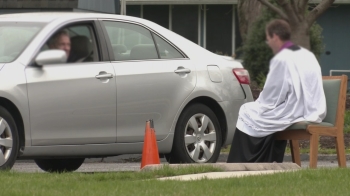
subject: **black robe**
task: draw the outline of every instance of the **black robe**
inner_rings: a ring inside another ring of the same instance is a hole
[[[275,162],[279,162],[277,163],[283,162],[284,154],[287,142],[286,140],[274,140],[274,134],[269,135],[264,137],[253,137],[246,134],[238,129],[236,129],[231,146],[231,147],[227,161],[227,163],[241,163],[268,162],[270,163]]]

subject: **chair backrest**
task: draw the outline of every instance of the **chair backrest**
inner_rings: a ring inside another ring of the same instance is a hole
[[[323,79],[323,86],[325,94],[326,100],[327,110],[327,114],[323,122],[327,122],[332,124],[336,126],[337,127],[343,127],[346,100],[347,82],[347,78],[346,74],[341,76],[324,76]]]

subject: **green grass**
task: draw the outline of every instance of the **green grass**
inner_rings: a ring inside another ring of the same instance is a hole
[[[0,177],[1,181],[0,185],[1,195],[25,195],[52,196],[61,195],[68,196],[72,195],[76,196],[95,195],[138,195],[147,196],[170,195],[242,195],[336,195],[349,195],[350,189],[349,183],[350,179],[350,169],[320,169],[314,170],[304,169],[299,171],[266,175],[214,180],[204,179],[196,181],[159,181],[154,179],[157,177],[166,176],[170,173],[187,173],[188,170],[179,169],[178,171],[169,171],[173,169],[166,168],[162,170],[151,172],[118,172],[87,174],[83,173],[65,173],[61,174],[39,173],[30,173],[0,172]],[[209,170],[214,168],[205,168]],[[194,171],[193,167],[190,171]]]

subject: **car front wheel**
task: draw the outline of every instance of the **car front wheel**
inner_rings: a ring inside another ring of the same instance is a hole
[[[11,169],[15,162],[18,154],[19,148],[19,141],[17,129],[15,122],[12,116],[11,115],[4,107],[0,106],[0,170],[4,170]]]
[[[171,153],[166,155],[166,158],[169,163],[211,163],[216,162],[220,153],[222,142],[222,135],[219,123],[216,116],[212,110],[205,105],[201,104],[194,104],[187,107],[181,114],[177,123],[175,132],[173,145]]]
[[[71,172],[77,170],[83,163],[85,159],[83,158],[72,158],[70,159],[36,159],[34,160],[38,167],[47,172],[56,172],[60,173],[65,172]]]

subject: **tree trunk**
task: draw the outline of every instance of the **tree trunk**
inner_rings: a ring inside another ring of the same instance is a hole
[[[295,24],[291,24],[292,34],[292,39],[291,37],[292,42],[305,48],[310,49],[310,36],[309,31],[310,29],[308,23],[305,21]]]
[[[255,21],[260,15],[261,13],[262,5],[259,1],[255,0],[238,0],[238,8],[237,6],[239,23],[240,33],[244,44],[246,37],[250,29],[250,28]]]

